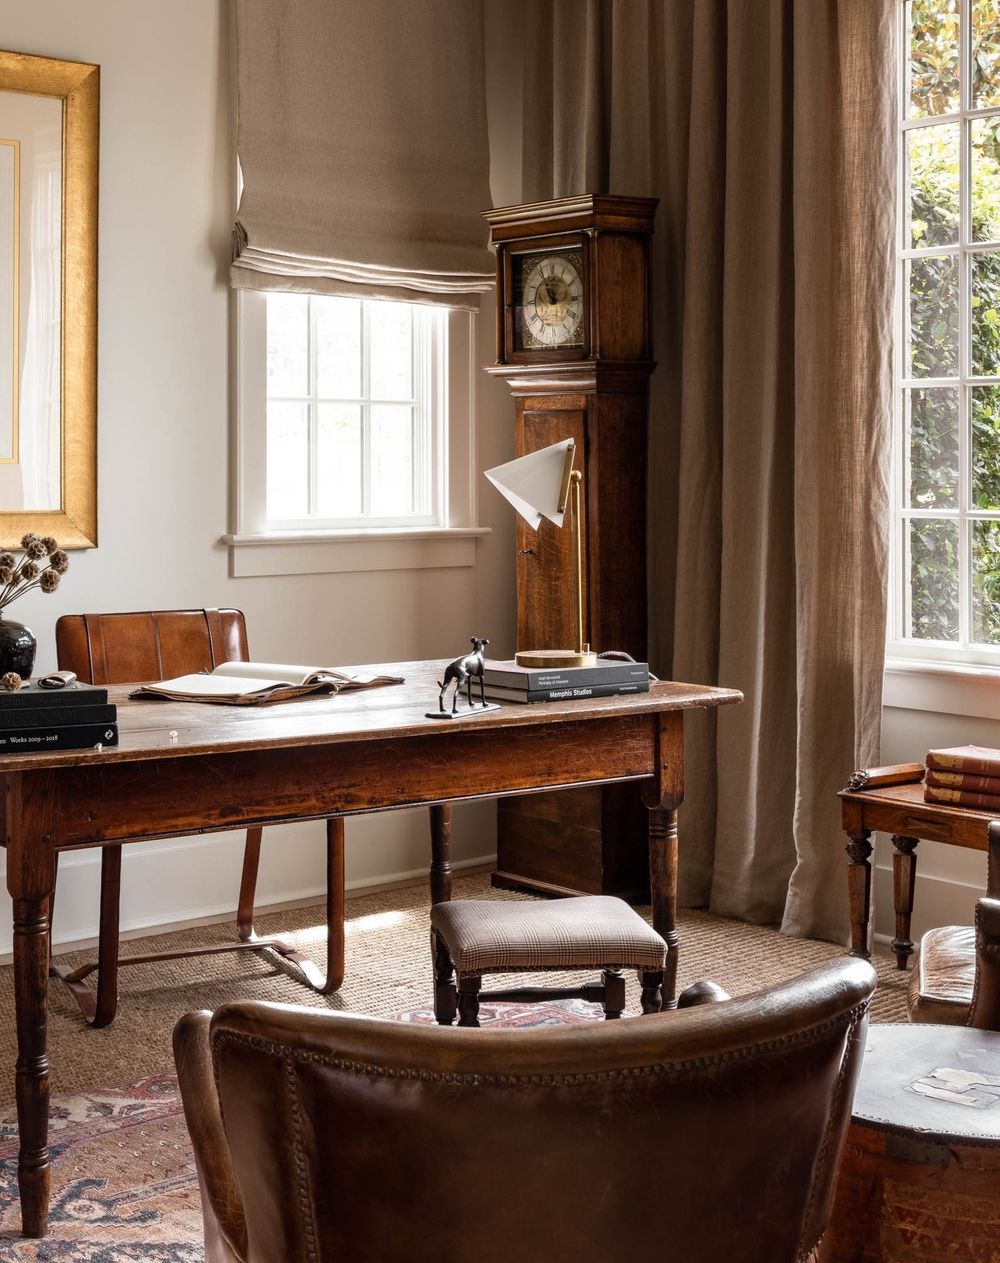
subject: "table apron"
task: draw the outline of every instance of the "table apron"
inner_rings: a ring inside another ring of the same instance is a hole
[[[70,849],[144,838],[176,836],[253,825],[370,812],[437,802],[489,798],[505,794],[654,777],[657,772],[659,715],[638,714],[579,724],[549,724],[535,728],[476,730],[467,726],[415,737],[214,753],[130,762],[108,762],[6,776],[8,804],[14,781],[22,798],[36,790],[52,796],[50,845]],[[9,811],[2,843],[10,841]]]
[[[925,815],[919,809],[907,810],[896,804],[872,801],[862,806],[859,812],[844,810],[844,827],[850,829],[854,817],[862,829],[915,838],[986,851],[988,843],[988,819],[955,814],[953,818],[943,819]]]

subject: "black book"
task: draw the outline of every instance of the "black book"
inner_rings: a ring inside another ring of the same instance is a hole
[[[487,686],[493,685],[525,691],[532,691],[629,683],[649,683],[649,664],[613,659],[598,659],[596,666],[571,668],[528,668],[519,666],[515,661],[487,660],[484,665],[484,680]]]
[[[73,708],[107,704],[108,700],[107,688],[81,683],[68,688],[50,689],[43,689],[33,682],[28,682],[15,692],[10,692],[0,689],[0,711],[24,708]]]
[[[558,688],[525,690],[500,686],[487,683],[485,689],[487,699],[495,701],[507,701],[527,704],[643,693],[649,692],[649,678],[641,681],[587,685]]]
[[[41,727],[54,728],[83,724],[114,724],[117,719],[117,707],[113,704],[89,704],[85,706],[48,706],[28,708],[0,708],[0,731],[29,729]]]
[[[30,753],[42,751],[87,748],[99,744],[106,746],[116,746],[119,740],[117,723],[98,724],[81,723],[61,726],[45,726],[12,730],[0,730],[0,754]]]

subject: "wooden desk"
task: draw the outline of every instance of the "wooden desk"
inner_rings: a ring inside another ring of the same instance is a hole
[[[51,908],[58,852],[235,828],[618,781],[639,781],[649,814],[649,849],[654,924],[670,945],[664,998],[674,1001],[678,945],[675,924],[677,845],[676,812],[683,798],[683,712],[741,701],[739,691],[678,683],[656,683],[648,694],[532,706],[505,705],[498,711],[456,722],[426,720],[424,711],[436,705],[442,664],[422,662],[377,667],[405,677],[405,685],[261,708],[127,701],[127,689],[109,690],[119,707],[121,745],[114,749],[0,756],[4,809],[1,842],[7,848],[7,883],[13,902],[14,959],[18,1050],[16,1088],[20,1141],[18,1176],[24,1234],[38,1237],[46,1232],[49,1193],[47,1003]]]
[[[841,790],[843,827],[849,838],[846,849],[849,857],[848,881],[851,912],[852,955],[870,958],[869,935],[871,888],[871,832],[882,831],[892,835],[895,936],[891,944],[899,970],[905,970],[914,947],[910,934],[916,867],[916,851],[920,838],[983,851],[988,849],[988,823],[997,817],[987,812],[923,802],[923,783],[916,783],[857,791]]]

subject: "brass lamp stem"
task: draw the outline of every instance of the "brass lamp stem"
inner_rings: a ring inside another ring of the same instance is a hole
[[[579,470],[573,470],[570,477],[572,501],[574,564],[576,591],[577,637],[576,650],[578,654],[589,653],[589,644],[584,643],[583,594],[582,559],[581,485],[583,476]]]

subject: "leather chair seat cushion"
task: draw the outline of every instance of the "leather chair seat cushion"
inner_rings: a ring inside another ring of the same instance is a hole
[[[917,966],[911,977],[908,996],[909,1020],[921,1023],[940,1023],[964,1025],[968,1019],[974,988],[976,967],[975,930],[971,927],[950,926],[931,930],[922,938]]]
[[[666,956],[666,942],[626,903],[614,897],[583,896],[547,901],[456,900],[433,905],[431,916],[432,926],[443,939],[459,974],[529,970],[587,968],[597,966],[663,970]]]

